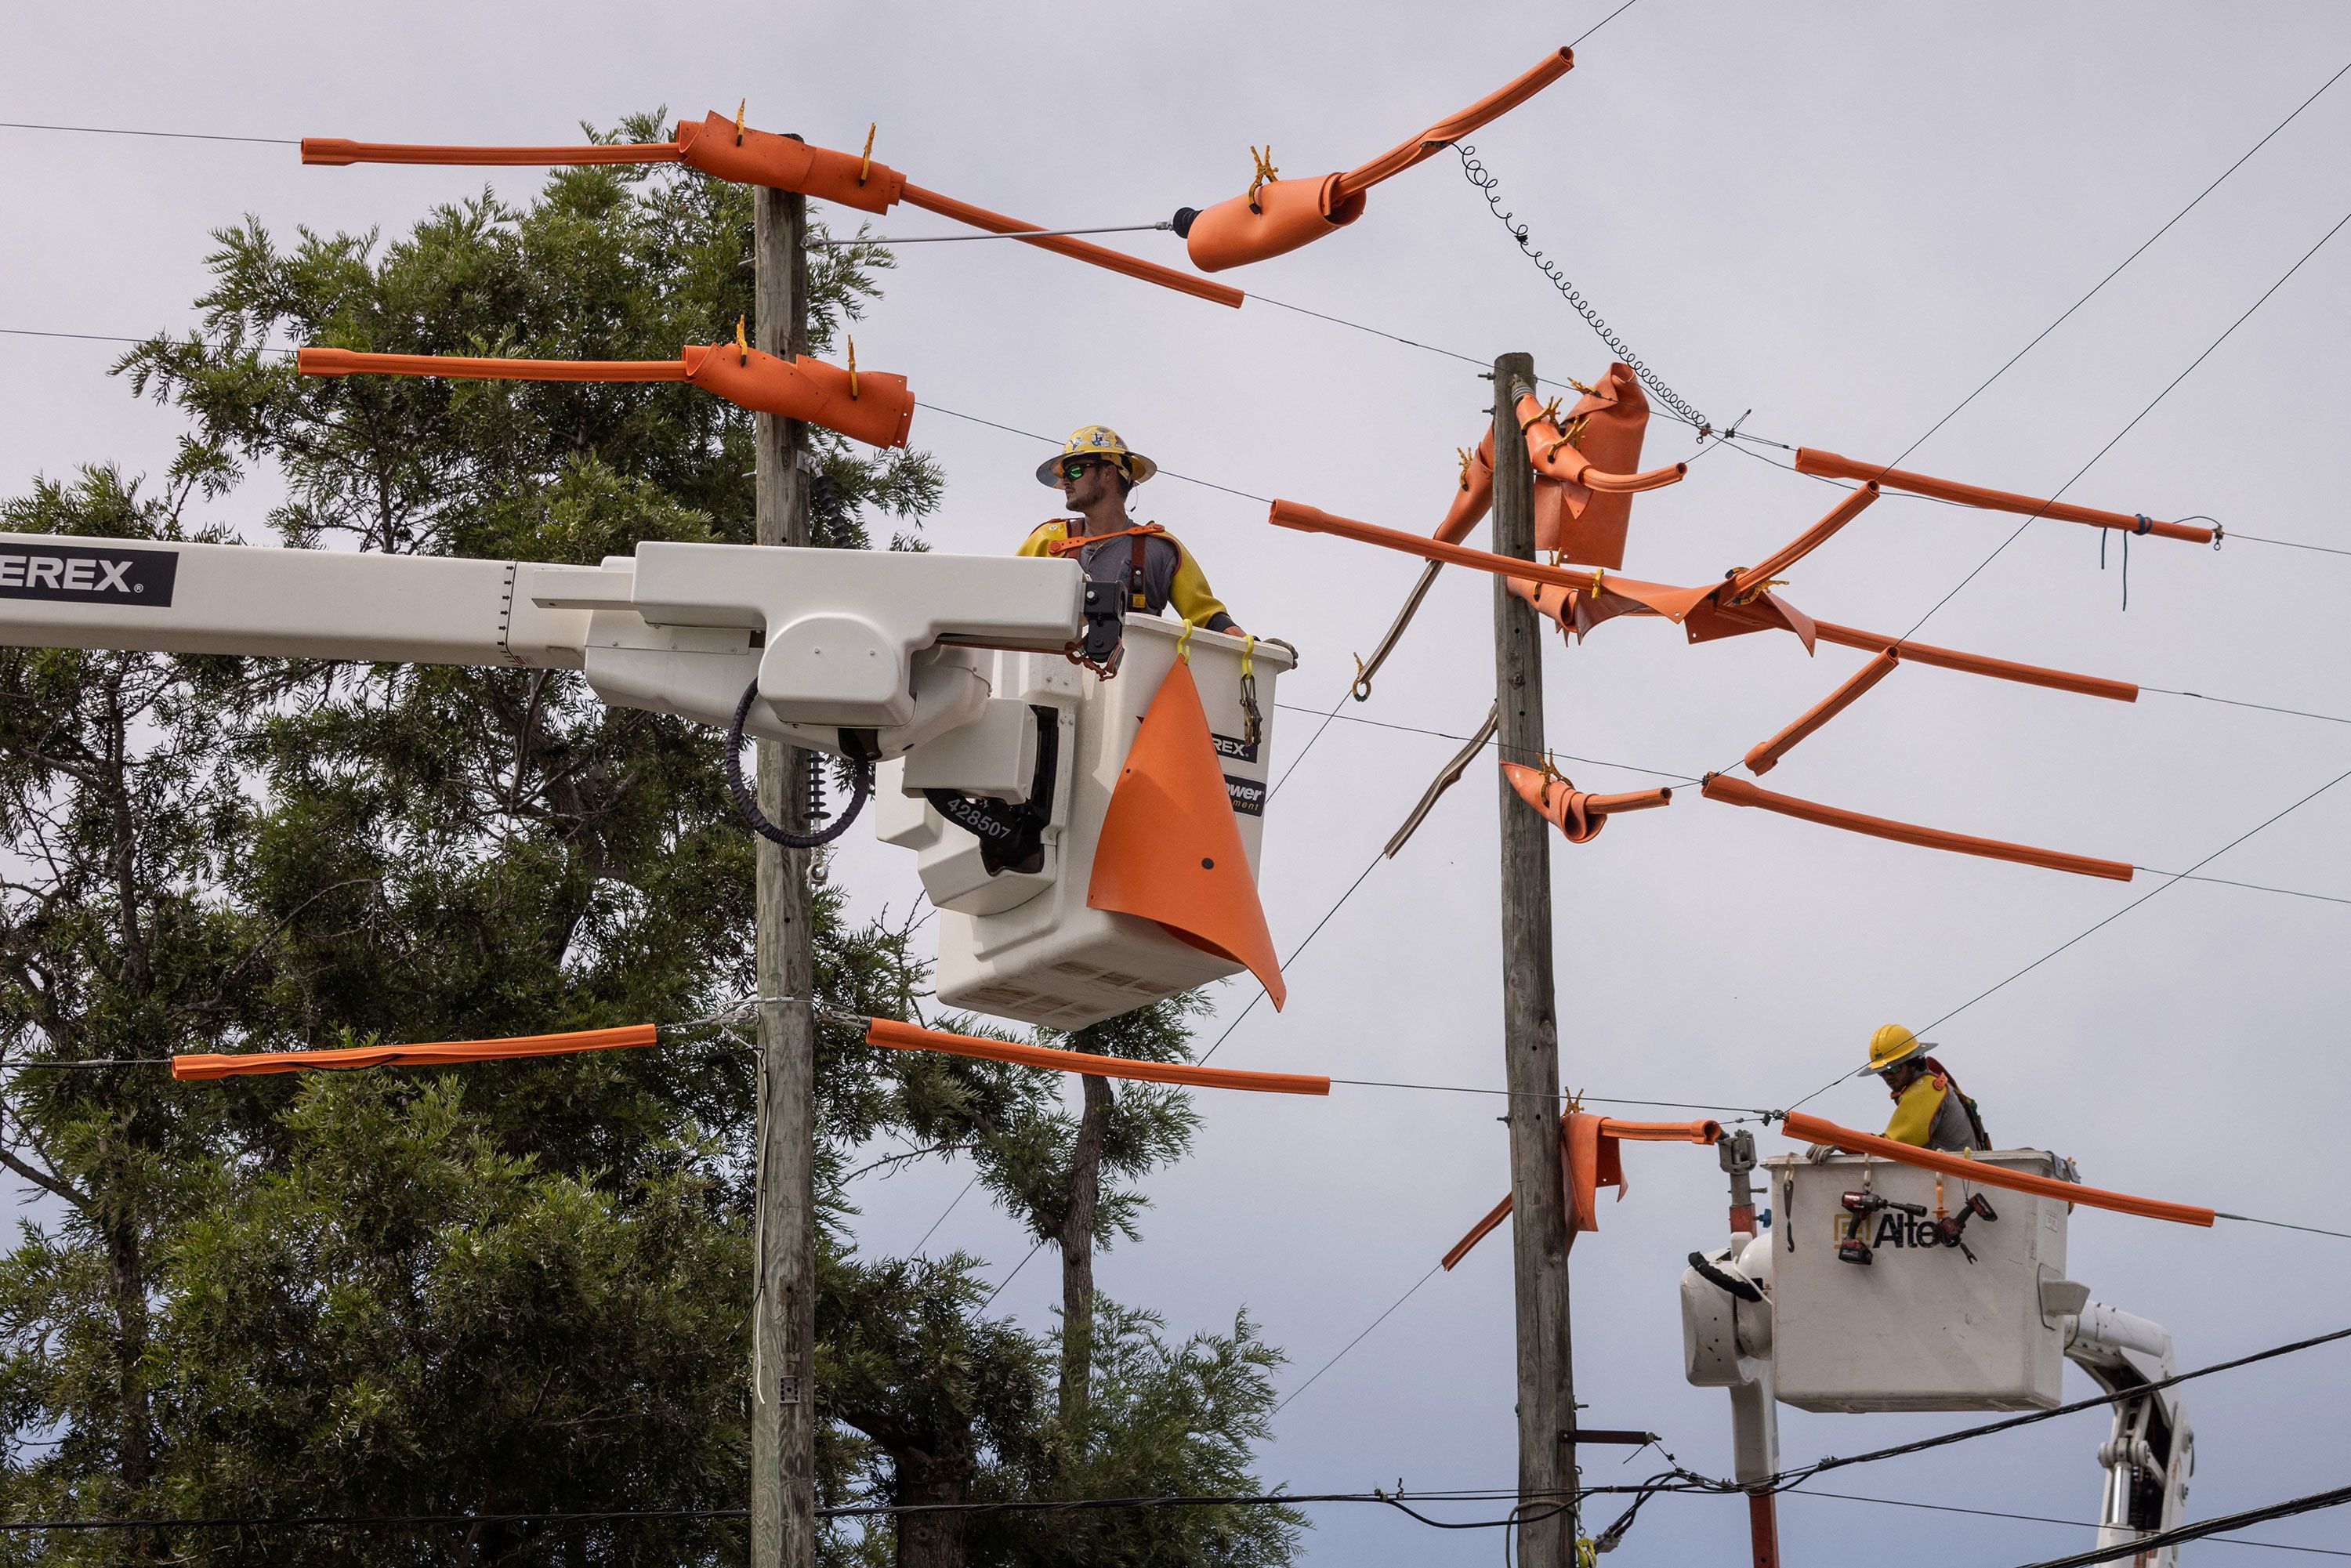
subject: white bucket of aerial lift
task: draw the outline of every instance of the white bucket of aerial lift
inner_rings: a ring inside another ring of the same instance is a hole
[[[1771,1262],[1772,1354],[1778,1400],[1810,1411],[2046,1410],[2059,1403],[2067,1334],[2085,1292],[2065,1279],[2068,1205],[2060,1200],[1970,1184],[1913,1166],[1839,1155],[1818,1163],[1795,1155],[1765,1162],[1775,1221],[1767,1235]],[[1936,1238],[1932,1219],[1938,1211],[1957,1215],[1977,1191],[1995,1208],[1997,1219],[1972,1218],[1964,1230],[1965,1251]],[[2057,1175],[2057,1158],[2041,1150],[2009,1150],[1977,1154],[1977,1161],[2043,1177]],[[1857,1218],[1844,1207],[1843,1194],[1860,1191],[1928,1208],[1923,1221],[1887,1208]],[[1855,1235],[1870,1244],[1872,1262],[1865,1266],[1840,1259],[1839,1245]]]
[[[1176,656],[1181,622],[1137,616],[1125,622],[1123,663],[1107,681],[1058,655],[964,649],[942,655],[985,679],[993,695],[987,716],[880,768],[875,790],[876,832],[883,841],[914,850],[926,894],[941,912],[936,989],[941,1003],[1058,1029],[1074,1029],[1236,973],[1243,966],[1172,936],[1155,923],[1088,906],[1093,851],[1131,743]],[[1188,641],[1190,666],[1220,759],[1252,877],[1257,874],[1279,678],[1295,661],[1288,649],[1259,641],[1250,651],[1261,729],[1256,746],[1248,746],[1240,684],[1243,637],[1195,631]],[[987,782],[964,791],[1023,801],[1034,775],[1038,707],[1050,710],[1058,731],[1058,779],[1038,871],[987,873],[975,836],[946,821],[920,793],[954,777]]]

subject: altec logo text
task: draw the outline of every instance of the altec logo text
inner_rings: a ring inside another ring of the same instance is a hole
[[[0,597],[38,600],[90,601],[162,608],[171,605],[178,559],[176,551],[79,548],[61,545],[34,549],[20,548],[0,550]]]

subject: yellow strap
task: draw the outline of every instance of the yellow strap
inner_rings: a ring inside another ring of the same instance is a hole
[[[1244,632],[1245,642],[1243,652],[1241,655],[1239,674],[1242,681],[1252,679],[1253,670],[1252,653],[1255,638],[1253,634]],[[1186,636],[1189,634],[1190,623],[1187,620]]]
[[[1248,201],[1252,212],[1259,212],[1258,195],[1263,185],[1278,177],[1279,172],[1271,161],[1271,148],[1270,141],[1262,152],[1252,145],[1249,150],[1254,161],[1255,170],[1248,193]]]

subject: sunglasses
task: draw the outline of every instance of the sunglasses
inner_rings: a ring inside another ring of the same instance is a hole
[[[1062,461],[1058,470],[1062,479],[1072,482],[1081,479],[1088,472],[1097,466],[1102,465],[1100,460],[1092,458],[1070,458]]]

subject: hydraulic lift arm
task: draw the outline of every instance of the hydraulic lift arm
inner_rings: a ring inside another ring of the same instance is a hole
[[[1091,628],[1081,570],[1067,560],[654,542],[592,566],[0,533],[0,644],[581,671],[604,701],[726,725],[748,685],[758,683],[746,729],[839,755],[893,756],[977,717],[989,698],[986,682],[952,653],[956,645],[1057,652],[1081,645]]]

